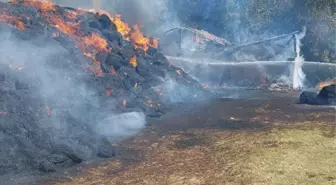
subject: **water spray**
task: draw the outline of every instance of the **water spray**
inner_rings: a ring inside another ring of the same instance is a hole
[[[97,11],[101,9],[102,2],[100,1],[102,0],[92,0],[93,8]]]
[[[302,67],[304,63],[304,58],[302,54],[301,56],[301,41],[305,35],[306,33],[306,27],[304,27],[302,32],[298,34],[294,34],[295,40],[295,48],[296,56],[294,62],[294,67],[292,73],[292,88],[295,89],[299,89],[303,88],[304,81],[305,77],[305,75],[302,69]]]

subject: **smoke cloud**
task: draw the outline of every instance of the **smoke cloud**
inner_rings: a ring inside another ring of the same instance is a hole
[[[97,149],[101,143],[101,139],[107,137],[115,141],[122,139],[136,133],[146,125],[146,117],[142,112],[114,113],[115,101],[111,100],[101,99],[101,94],[105,89],[95,89],[84,69],[80,67],[82,63],[66,50],[56,41],[49,38],[39,37],[27,39],[22,38],[26,33],[1,29],[0,36],[1,40],[0,47],[0,76],[5,78],[5,82],[0,81],[4,98],[0,111],[8,112],[9,116],[6,122],[1,123],[0,133],[9,131],[14,132],[3,137],[15,146],[19,143],[24,146],[12,147],[7,152],[5,144],[0,152],[0,161],[11,159],[21,159],[23,164],[27,156],[44,155],[46,151],[37,154],[35,150],[51,148],[61,145],[67,146],[81,155],[85,159],[96,155]],[[23,165],[16,161],[5,161],[12,165]],[[24,133],[32,136],[26,137]]]
[[[117,114],[108,116],[103,120],[98,123],[96,127],[96,131],[101,134],[110,138],[114,138],[117,140],[119,140],[126,137],[136,133],[140,130],[144,128],[144,124],[146,121],[145,116],[143,113],[133,112],[128,112],[130,113]]]
[[[136,24],[140,25],[142,32],[147,35],[154,36],[160,36],[163,32],[180,24],[174,12],[169,9],[169,0],[149,0],[145,1],[131,0],[115,0],[111,1],[105,0],[75,0],[71,1],[61,0],[52,0],[56,3],[62,5],[74,7],[85,8],[89,8],[102,9],[108,11],[113,14],[121,14],[124,21],[131,25],[135,25]]]

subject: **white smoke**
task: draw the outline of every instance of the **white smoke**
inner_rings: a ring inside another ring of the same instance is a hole
[[[304,83],[305,75],[302,69],[302,67],[304,63],[304,58],[301,53],[301,41],[304,36],[305,36],[306,32],[306,28],[304,28],[302,33],[298,34],[295,35],[296,41],[296,57],[294,61],[294,65],[292,77],[293,83],[293,89],[299,89],[303,88]]]
[[[113,14],[121,14],[123,20],[131,26],[136,24],[140,25],[141,31],[146,35],[154,36],[158,37],[162,33],[167,30],[180,25],[180,23],[173,11],[168,10],[168,0],[115,0],[111,1],[107,0],[74,0],[70,1],[66,0],[51,0],[55,3],[64,6],[69,6],[79,8],[84,8],[88,9],[92,8],[97,9],[101,9]]]
[[[57,42],[51,39],[45,38],[39,38],[27,40],[21,40],[14,34],[9,31],[3,32],[3,30],[0,34],[1,41],[0,46],[0,65],[11,66],[12,70],[18,72],[13,73],[19,80],[31,84],[38,84],[33,92],[34,96],[39,96],[42,102],[52,110],[52,114],[50,122],[46,125],[45,120],[40,120],[40,127],[48,130],[50,134],[56,142],[70,142],[72,136],[78,136],[81,130],[70,130],[68,121],[64,120],[63,116],[65,112],[71,117],[79,121],[77,127],[81,127],[86,124],[96,130],[98,135],[103,135],[111,137],[123,136],[124,137],[129,136],[142,129],[146,123],[145,115],[142,113],[134,112],[126,114],[118,114],[104,110],[92,109],[87,111],[86,107],[100,107],[100,102],[97,90],[87,84],[87,75],[83,68],[74,68],[74,63],[79,64],[74,57]],[[107,108],[114,109],[113,99]],[[98,118],[92,122],[92,117]],[[68,69],[65,68],[66,65],[70,65]],[[37,80],[31,83],[31,79]],[[63,139],[68,140],[70,141],[60,141]],[[104,88],[99,90],[104,92]],[[102,128],[106,125],[106,129]]]
[[[96,129],[97,132],[105,136],[114,138],[118,139],[123,138],[136,133],[145,127],[146,117],[143,113],[135,112],[129,112],[127,113],[111,115],[106,118],[102,121],[97,124]]]

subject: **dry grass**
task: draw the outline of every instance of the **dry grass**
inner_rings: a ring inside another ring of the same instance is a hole
[[[272,184],[276,185],[285,184],[327,185],[328,184],[332,185],[336,183],[336,147],[335,138],[331,137],[326,137],[321,131],[316,129],[312,130],[285,129],[275,133],[274,140],[269,141],[272,143],[272,147],[257,146],[256,149],[258,149],[255,154],[251,155],[247,164],[250,170],[251,176],[255,176],[251,184]]]
[[[180,185],[223,184],[234,185],[249,184],[286,185],[291,184],[332,185],[336,183],[336,148],[334,134],[334,127],[318,123],[305,122],[296,124],[298,128],[275,128],[271,130],[259,132],[214,130],[208,129],[190,129],[188,133],[182,132],[160,137],[150,145],[147,156],[144,161],[129,168],[116,173],[111,173],[111,169],[121,167],[118,161],[102,164],[97,167],[89,169],[85,174],[73,178],[68,182],[56,184],[61,185],[108,185],[117,184]],[[313,128],[312,125],[321,125]]]

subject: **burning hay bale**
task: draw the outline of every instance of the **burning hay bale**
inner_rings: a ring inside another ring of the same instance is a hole
[[[319,93],[305,91],[301,93],[300,98],[300,103],[304,104],[321,105],[336,105],[336,85],[334,84],[332,85],[324,86]]]
[[[144,37],[138,26],[130,27],[122,21],[120,15],[112,16],[104,12],[95,12],[86,10],[61,7],[46,1],[24,0],[25,1],[14,0],[10,3],[0,3],[0,34],[2,42],[0,44],[0,102],[0,135],[1,139],[0,162],[0,173],[4,174],[16,171],[39,169],[46,172],[52,172],[60,168],[71,166],[96,157],[110,157],[115,156],[115,149],[106,138],[112,138],[117,140],[135,132],[143,127],[145,123],[145,116],[159,116],[165,113],[168,104],[175,101],[193,100],[195,98],[205,97],[209,93],[202,86],[180,69],[171,64],[157,49],[157,39]]]

